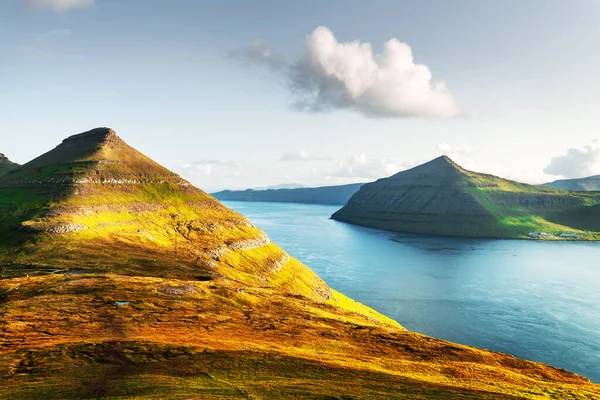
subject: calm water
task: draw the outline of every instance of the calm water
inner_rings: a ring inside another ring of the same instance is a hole
[[[299,204],[226,202],[226,205],[247,216],[288,252],[312,268],[335,289],[395,319],[408,329],[456,342],[512,354],[519,357],[538,361],[577,372],[600,384],[600,243],[568,243],[421,237],[384,232],[328,220],[337,207]]]

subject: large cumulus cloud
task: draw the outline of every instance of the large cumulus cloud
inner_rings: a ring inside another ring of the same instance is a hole
[[[426,65],[414,63],[411,46],[396,39],[391,39],[384,44],[383,51],[377,55],[370,44],[357,41],[339,42],[327,27],[317,27],[306,39],[304,54],[296,60],[290,62],[263,43],[234,51],[231,55],[240,56],[253,63],[264,65],[279,73],[283,74],[294,97],[294,108],[309,112],[337,109],[351,109],[368,116],[401,117],[452,117],[459,114],[460,110],[454,97],[444,83],[432,81],[432,73]]]

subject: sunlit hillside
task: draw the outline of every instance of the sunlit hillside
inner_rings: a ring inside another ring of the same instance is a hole
[[[149,398],[334,398],[431,399],[600,398],[600,387],[573,373],[501,354],[450,343],[408,331],[381,314],[334,291],[306,266],[288,255],[242,215],[233,212],[203,192],[130,147],[110,129],[101,128],[68,138],[53,150],[28,163],[0,180],[0,394],[2,399]]]

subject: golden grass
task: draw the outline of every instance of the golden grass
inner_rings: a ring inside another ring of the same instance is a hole
[[[310,398],[347,395],[362,398],[588,398],[600,398],[600,388],[571,373],[500,354],[458,345],[402,330],[395,325],[363,314],[363,307],[334,292],[329,301],[324,302],[270,288],[253,288],[222,278],[207,282],[109,274],[16,278],[0,281],[3,311],[0,335],[0,398],[65,398],[96,397],[161,398],[217,398],[235,388],[239,396],[263,398],[294,398],[302,393]],[[346,304],[342,309],[331,302]],[[116,301],[130,302],[119,307]]]

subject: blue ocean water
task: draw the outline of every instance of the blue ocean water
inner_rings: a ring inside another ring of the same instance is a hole
[[[315,205],[272,203],[224,202],[227,206],[247,216],[285,250],[317,272],[333,288],[395,319],[408,329],[455,342],[493,350],[567,369],[600,383],[600,243],[473,239],[430,237],[399,234],[344,224],[328,219],[338,207]]]

